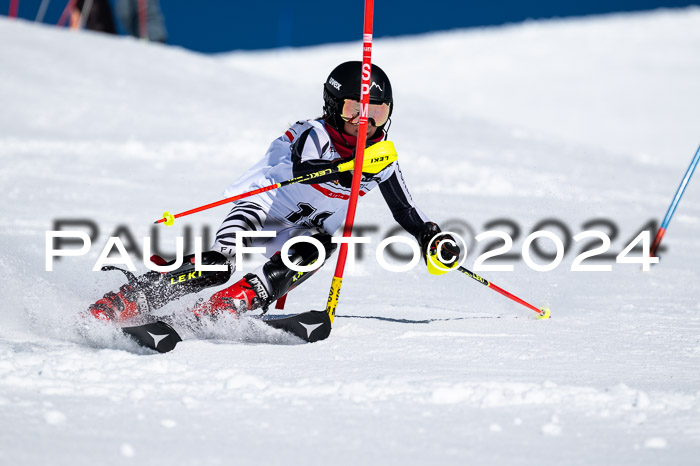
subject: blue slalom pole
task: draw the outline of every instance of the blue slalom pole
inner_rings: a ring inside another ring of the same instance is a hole
[[[693,173],[700,159],[700,147],[698,147],[693,159],[680,185],[661,225],[658,231],[650,251],[650,257],[656,257],[656,253],[670,221]]]

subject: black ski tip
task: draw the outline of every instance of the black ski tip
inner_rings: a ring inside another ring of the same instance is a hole
[[[161,321],[160,321],[132,327],[123,327],[122,331],[133,338],[139,345],[152,349],[161,353],[165,353],[173,350],[178,342],[183,341],[178,333],[169,325]]]
[[[284,318],[262,320],[267,324],[275,328],[284,330],[310,343],[322,340],[328,338],[331,332],[331,323],[329,315],[326,311],[310,311]]]

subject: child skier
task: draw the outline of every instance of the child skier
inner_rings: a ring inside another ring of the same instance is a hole
[[[226,272],[195,272],[193,256],[185,257],[182,266],[175,271],[162,273],[151,271],[137,278],[129,274],[129,282],[116,293],[109,293],[90,307],[89,312],[97,318],[120,321],[156,309],[181,296],[226,283],[235,269],[236,234],[243,231],[274,232],[274,237],[243,238],[244,246],[264,246],[269,260],[255,271],[247,274],[234,284],[212,295],[209,300],[197,305],[192,311],[198,316],[226,311],[240,313],[255,309],[266,310],[269,305],[308,278],[314,272],[298,273],[285,266],[279,252],[286,241],[297,236],[311,236],[322,244],[328,258],[336,248],[331,236],[341,225],[346,215],[353,172],[338,172],[257,195],[234,205],[217,232],[213,247],[203,255],[203,264],[228,264]],[[332,167],[354,158],[359,128],[361,72],[361,61],[340,63],[330,74],[324,85],[323,118],[297,122],[271,144],[264,158],[225,190],[226,197]],[[392,162],[376,173],[363,173],[360,188],[360,197],[378,186],[397,223],[416,238],[424,255],[433,257],[448,268],[455,265],[460,250],[448,234],[431,241],[440,231],[438,225],[430,221],[415,205],[408,191],[397,162]],[[391,85],[387,76],[377,64],[371,67],[370,103],[368,117],[367,146],[385,140],[394,105]],[[301,241],[289,249],[288,260],[299,267],[315,263],[319,255],[315,246]],[[152,259],[159,265],[169,264],[155,255]],[[431,273],[440,272],[429,266]]]

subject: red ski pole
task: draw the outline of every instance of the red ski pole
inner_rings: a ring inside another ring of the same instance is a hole
[[[233,202],[248,197],[259,194],[285,186],[294,183],[302,181],[297,178],[259,188],[251,191],[227,198],[198,207],[176,214],[171,214],[167,211],[163,213],[163,217],[158,220],[154,221],[154,224],[164,223],[167,226],[172,226],[175,219],[225,204]],[[326,169],[323,174],[328,174],[332,173],[332,169]],[[302,178],[307,179],[307,177]]]
[[[538,308],[534,306],[483,278],[476,274],[461,266],[456,269],[469,277],[508,298],[532,310],[538,314],[538,319],[547,319],[551,317],[551,313],[550,309],[546,307]]]
[[[161,219],[154,221],[155,224],[163,223],[167,226],[173,225],[175,219],[245,198],[293,184],[312,180],[316,178],[335,173],[352,170],[355,165],[355,160],[350,160],[326,169],[300,176],[227,198],[173,215],[166,211]],[[363,170],[369,173],[376,173],[397,159],[397,154],[393,145],[390,141],[383,141],[374,145],[368,149],[368,155],[371,151],[371,157]]]
[[[371,72],[372,39],[373,29],[373,0],[365,0],[363,43],[362,79],[360,97],[361,108],[354,169],[349,202],[343,233],[343,237],[350,237],[352,233],[363,168],[363,160],[365,150],[368,120]],[[332,323],[334,319],[337,307],[348,250],[348,243],[341,243],[337,264],[329,293],[326,309]]]

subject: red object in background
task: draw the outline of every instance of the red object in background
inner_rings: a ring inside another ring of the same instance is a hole
[[[69,0],[57,24],[58,27],[62,27],[66,22],[69,18],[75,6],[77,0]]]
[[[138,0],[138,11],[139,31],[139,35],[141,39],[148,39],[147,14],[147,0]]]
[[[18,12],[19,0],[11,0],[10,3],[9,8],[9,12],[8,16],[11,18],[16,18],[18,14]]]

